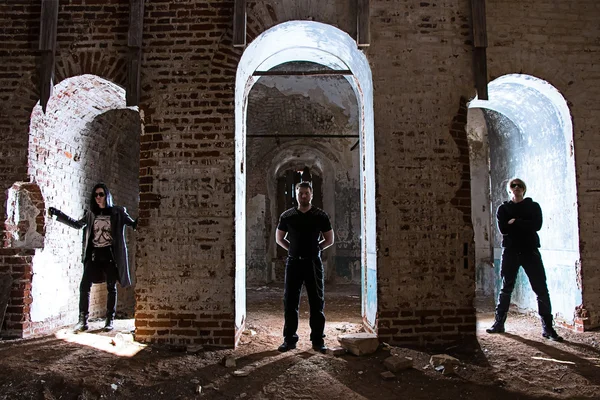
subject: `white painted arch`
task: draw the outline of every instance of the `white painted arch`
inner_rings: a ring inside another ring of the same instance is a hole
[[[246,254],[246,209],[246,131],[248,96],[251,89],[259,78],[252,75],[256,71],[266,71],[283,63],[299,61],[310,61],[335,69],[351,70],[352,75],[345,76],[356,94],[359,112],[361,191],[361,224],[362,246],[361,253],[363,273],[363,319],[369,328],[374,329],[377,309],[376,294],[376,260],[374,138],[373,107],[373,86],[371,72],[367,58],[358,48],[355,41],[346,33],[330,25],[309,21],[290,21],[278,25],[264,32],[253,41],[244,52],[237,69],[235,95],[235,166],[236,189],[235,208],[235,309],[236,339],[244,326],[246,311],[245,284]]]
[[[495,207],[503,200],[508,200],[504,188],[489,172],[489,168],[506,168],[510,173],[504,179],[517,175],[528,183],[527,197],[531,197],[542,206],[544,222],[540,233],[541,247],[554,314],[563,322],[569,325],[573,324],[576,307],[582,303],[582,294],[578,284],[578,267],[580,263],[576,174],[574,156],[573,129],[570,111],[566,100],[556,88],[545,80],[525,74],[508,74],[498,78],[488,84],[489,100],[480,100],[476,98],[469,103],[468,134],[471,151],[471,186],[481,188],[478,195],[473,195],[473,217],[476,240],[478,270],[488,260],[494,261],[498,267],[501,249],[496,247],[490,256],[489,251],[493,244],[484,234],[485,221],[489,221],[492,233],[496,233]],[[506,134],[498,129],[500,146],[512,141],[518,141],[523,153],[514,154],[502,165],[489,165],[494,149],[488,147],[488,125],[481,109],[491,110],[503,115],[516,127],[516,131]],[[534,311],[537,307],[532,291],[527,288],[522,294],[515,291],[513,302],[521,309]],[[552,152],[545,145],[551,142],[558,144]],[[477,239],[485,236],[489,242],[478,245]],[[492,197],[483,198],[484,192]],[[489,276],[485,279],[500,279]],[[485,208],[485,212],[476,211]]]

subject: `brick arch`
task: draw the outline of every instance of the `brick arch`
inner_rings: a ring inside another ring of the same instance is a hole
[[[280,22],[273,8],[270,4],[260,3],[254,3],[248,6],[247,15],[247,43],[251,42],[262,32],[272,27]]]
[[[6,103],[11,105],[3,109],[8,112],[10,117],[9,120],[12,125],[20,128],[27,124],[32,109],[39,100],[38,79],[37,74],[30,73],[32,74],[25,74],[16,84],[17,89],[11,93]]]
[[[564,92],[575,79],[576,71],[572,68],[548,68],[548,64],[540,61],[540,55],[526,49],[522,49],[519,53],[515,60],[506,60],[500,69],[495,69],[496,74],[490,73],[489,83],[504,76],[512,74],[526,75],[534,77],[539,77],[550,84],[560,92]]]
[[[80,134],[94,119],[111,110],[126,108],[125,101],[125,91],[111,82],[93,75],[82,75],[66,79],[56,85],[52,97],[48,100],[47,112],[44,114],[39,103],[34,108],[31,114],[30,143],[29,154],[29,174],[32,180],[39,180],[46,181],[52,179],[47,173],[46,165],[50,158],[56,156],[55,150],[48,138],[54,138],[68,163],[75,162],[86,151],[87,143],[80,141]],[[90,136],[87,140],[93,140]]]
[[[99,51],[62,54],[57,54],[55,69],[55,85],[66,79],[75,77],[81,75],[93,75],[101,77],[122,87],[126,87],[127,77],[127,59],[120,54],[103,51]]]
[[[220,74],[230,76],[235,82],[235,76],[239,60],[243,53],[243,48],[238,48],[233,46],[233,28],[229,26],[218,40],[218,45],[213,53],[210,64],[212,68],[210,82],[221,79]],[[247,15],[246,42],[250,43],[262,32],[279,23],[271,5],[260,3],[252,3],[247,5]],[[261,19],[260,15],[269,17]]]
[[[127,207],[132,216],[137,217],[140,131],[141,127],[139,113],[134,109],[126,107],[125,90],[112,82],[94,75],[82,75],[64,79],[55,86],[53,95],[49,100],[46,113],[42,112],[39,101],[31,113],[28,172],[31,181],[38,184],[47,207],[55,207],[76,219],[82,218],[84,210],[89,207],[89,193],[95,183],[102,181],[106,183],[115,197],[116,204]],[[31,326],[37,329],[50,329],[72,323],[77,315],[78,286],[82,271],[81,249],[82,232],[47,218],[46,227],[45,247],[36,252],[31,264],[33,273],[32,290],[34,294],[31,305]],[[106,290],[100,286],[92,288],[91,316],[104,316]],[[119,288],[118,312],[131,315],[133,311],[134,296],[133,289]],[[135,248],[134,237],[128,237],[130,250]],[[42,281],[55,282],[56,277],[62,277],[55,285],[44,285]],[[133,265],[134,255],[132,250],[129,263]]]

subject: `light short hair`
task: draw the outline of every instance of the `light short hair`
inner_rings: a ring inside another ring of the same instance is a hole
[[[523,194],[525,194],[527,190],[527,186],[525,182],[521,179],[516,177],[513,177],[507,181],[506,189],[509,195],[512,194],[511,187],[510,187],[512,183],[516,182],[522,184],[523,186]]]

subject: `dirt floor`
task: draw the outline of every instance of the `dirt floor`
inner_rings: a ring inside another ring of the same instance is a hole
[[[536,399],[540,398],[573,399],[600,399],[600,332],[577,334],[558,328],[565,341],[559,344],[542,338],[538,318],[514,314],[509,316],[506,335],[489,335],[484,331],[493,322],[490,304],[479,304],[477,341],[441,350],[461,361],[455,375],[444,375],[429,365],[430,355],[438,353],[383,346],[373,355],[357,357],[349,354],[337,357],[317,353],[311,349],[308,339],[308,309],[305,294],[302,299],[299,349],[281,354],[275,350],[281,342],[282,316],[282,289],[276,286],[248,288],[248,328],[237,350],[198,348],[181,349],[140,345],[131,341],[132,320],[119,320],[115,332],[101,333],[102,321],[93,322],[91,331],[75,335],[65,328],[52,336],[34,339],[0,341],[0,399],[281,399]],[[337,335],[361,331],[359,286],[326,286],[326,345],[337,346]],[[386,370],[382,361],[391,354],[413,357],[413,368],[398,372],[393,379],[385,380],[379,375]],[[223,360],[229,357],[236,366],[226,366]]]

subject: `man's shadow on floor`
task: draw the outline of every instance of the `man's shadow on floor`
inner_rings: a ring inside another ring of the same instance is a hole
[[[518,341],[538,350],[543,353],[547,354],[551,358],[558,360],[571,362],[574,364],[568,365],[568,368],[572,369],[592,383],[596,385],[600,385],[600,367],[593,363],[576,355],[553,346],[538,341],[532,340],[510,333],[504,333],[502,335],[513,340]],[[564,341],[559,343],[569,346],[579,347],[581,345],[564,340]]]

